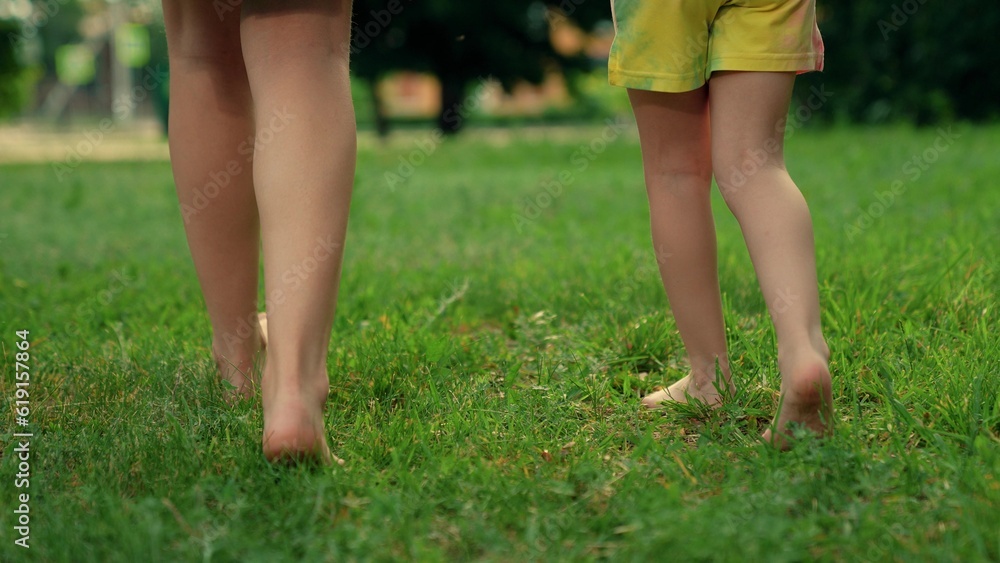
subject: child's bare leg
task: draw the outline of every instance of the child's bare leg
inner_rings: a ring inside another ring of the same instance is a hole
[[[213,329],[213,352],[222,377],[235,385],[239,393],[249,397],[254,391],[252,370],[255,358],[261,347],[256,312],[258,281],[258,221],[251,166],[239,149],[253,134],[252,101],[240,46],[238,18],[220,21],[211,4],[202,0],[165,0],[163,4],[171,71],[170,89],[171,105],[169,128],[171,160],[188,241]]]
[[[329,387],[326,361],[338,287],[356,155],[356,129],[348,76],[348,54],[350,2],[339,0],[294,0],[290,1],[246,0],[241,14],[243,51],[255,104],[257,131],[254,176],[262,233],[268,317],[268,352],[262,380],[264,416],[263,452],[270,459],[317,458],[329,462],[330,456],[325,437],[323,410]]]
[[[711,177],[712,172],[709,133],[708,95],[705,88],[685,93],[663,93],[629,89],[630,99],[638,124],[648,198],[650,204],[652,237],[662,279],[672,311],[691,364],[691,373],[667,389],[649,395],[643,399],[644,406],[655,407],[665,400],[685,401],[688,397],[714,404],[721,400],[720,391],[731,387],[717,269],[715,232],[710,201]],[[725,380],[717,382],[716,362]]]
[[[788,109],[794,77],[794,73],[725,72],[713,74],[709,84],[712,131],[712,150],[716,179],[728,205],[740,223],[777,335],[779,369],[782,376],[782,407],[776,419],[774,442],[784,447],[788,423],[801,423],[822,436],[832,431],[832,404],[831,381],[827,365],[829,351],[822,335],[812,225],[808,208],[802,195],[787,173],[783,158],[784,121]],[[769,430],[764,439],[773,439]]]

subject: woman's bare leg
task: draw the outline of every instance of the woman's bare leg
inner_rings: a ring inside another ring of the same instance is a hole
[[[236,386],[237,392],[248,397],[254,393],[254,361],[262,345],[257,320],[258,269],[259,265],[258,214],[253,185],[252,162],[248,160],[245,148],[254,131],[250,88],[241,50],[238,17],[220,20],[210,2],[199,0],[165,0],[163,4],[171,72],[169,138],[172,167],[189,245],[213,329],[213,352],[222,377]]]
[[[330,456],[325,437],[323,411],[329,388],[326,360],[336,301],[356,156],[356,129],[348,75],[348,50],[351,3],[341,0],[244,1],[241,26],[243,53],[255,107],[257,145],[254,158],[254,180],[262,232],[268,319],[268,352],[262,380],[264,417],[263,453],[270,459],[317,458],[329,462]]]
[[[665,290],[691,365],[690,374],[667,389],[653,393],[643,399],[644,406],[655,407],[666,400],[686,401],[688,397],[714,404],[722,400],[722,393],[731,387],[717,269],[716,239],[710,199],[712,169],[707,89],[683,93],[663,93],[629,89],[629,95],[638,125],[647,191],[650,206],[652,238]],[[724,379],[718,382],[717,367]]]
[[[766,431],[764,438],[784,448],[790,422],[802,425],[823,436],[833,429],[831,380],[827,364],[829,352],[822,334],[812,224],[806,201],[786,171],[783,156],[784,125],[794,81],[794,73],[723,72],[713,74],[709,84],[713,161],[716,179],[728,205],[740,223],[777,335],[782,395],[780,410],[773,425],[776,432]]]

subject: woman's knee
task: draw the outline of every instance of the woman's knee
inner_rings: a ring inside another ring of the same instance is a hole
[[[169,57],[173,64],[180,64],[217,67],[222,70],[243,67],[239,20],[239,0],[227,0],[227,6],[235,4],[234,12],[218,13],[212,3],[201,0],[165,0],[163,5]]]
[[[342,61],[346,64],[350,51],[350,33],[351,3],[343,0],[289,0],[278,3],[261,0],[245,0],[241,32],[244,38],[244,53],[248,66],[267,65],[274,67],[317,61]]]
[[[710,161],[701,155],[688,153],[684,155],[678,154],[670,155],[647,164],[645,168],[645,177],[648,190],[668,193],[676,195],[687,195],[707,193],[711,186],[712,170]]]

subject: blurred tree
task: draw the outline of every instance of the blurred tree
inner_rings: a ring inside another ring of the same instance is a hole
[[[0,113],[13,113],[25,107],[38,90],[50,92],[55,81],[55,54],[58,48],[64,45],[81,41],[78,25],[84,13],[77,2],[67,2],[31,3],[32,11],[21,20],[8,20],[0,23],[0,67],[5,66],[10,71],[10,60],[22,67],[12,75],[4,74],[5,70],[0,70]]]
[[[821,113],[852,122],[911,121],[922,125],[953,119],[987,120],[1000,118],[1000,61],[1000,51],[994,47],[996,30],[1000,30],[1000,1],[954,0],[946,3],[923,0],[818,0],[818,13],[827,48],[826,72],[804,75],[798,82],[798,97],[804,101],[819,87],[830,94]],[[435,74],[442,83],[440,126],[446,132],[457,132],[468,112],[463,102],[467,87],[481,77],[492,76],[509,89],[518,79],[538,83],[550,70],[572,74],[586,70],[594,64],[583,57],[563,56],[551,47],[548,32],[553,18],[567,17],[586,30],[610,18],[609,0],[512,0],[500,3],[463,2],[459,0],[355,0],[353,50],[355,75],[368,83],[375,108],[374,83],[385,74],[402,68]],[[387,126],[381,115],[376,117],[382,132]]]
[[[166,64],[162,23],[158,18],[160,0],[40,0],[22,1],[18,6],[2,4],[9,0],[0,0],[0,13],[13,14],[21,19],[0,22],[0,67],[6,69],[8,57],[17,52],[16,61],[27,67],[16,82],[8,78],[5,70],[0,70],[0,104],[9,110],[12,93],[21,93],[19,108],[24,106],[23,102],[34,100],[36,116],[52,118],[65,118],[68,105],[74,97],[84,96],[90,100],[87,105],[110,106],[112,91],[109,87],[111,54],[108,45],[113,22],[109,15],[109,6],[120,6],[128,15],[128,22],[151,26],[150,50],[152,57],[148,65]],[[93,52],[97,66],[96,75],[90,83],[79,85],[62,85],[57,76],[56,56],[62,46],[83,44]],[[155,100],[157,110],[165,106],[165,97],[157,90],[153,95],[164,98]]]
[[[1000,1],[952,0],[946,3],[923,0],[818,0],[818,13],[827,48],[826,72],[806,74],[797,82],[798,95],[804,102],[819,86],[830,94],[821,113],[848,121],[875,122],[908,120],[925,125],[951,119],[987,120],[1000,118],[1000,51],[994,47],[996,33],[1000,28]],[[486,77],[493,77],[508,89],[521,80],[538,83],[550,72],[562,72],[571,77],[604,63],[555,51],[548,38],[553,21],[566,17],[585,30],[611,19],[609,0],[509,0],[505,2],[474,2],[458,0],[355,0],[352,50],[354,75],[366,83],[375,109],[380,107],[373,88],[379,78],[399,69],[433,73],[442,83],[440,128],[449,133],[459,130],[478,100],[466,96],[469,86]],[[54,83],[54,53],[59,46],[84,41],[80,29],[86,15],[100,14],[109,0],[32,1],[34,16],[23,22],[0,21],[0,113],[9,112],[23,100],[28,83],[44,73],[38,91],[50,92]],[[15,45],[32,44],[30,61],[15,56]],[[157,0],[124,0],[129,6],[151,8]],[[100,77],[86,88],[94,95],[100,94]],[[388,126],[379,111],[375,114],[381,132]],[[33,68],[34,78],[20,69],[24,63]],[[91,28],[105,19],[90,16]]]
[[[510,0],[503,2],[470,2],[459,0],[355,0],[354,5],[354,25],[351,46],[354,74],[367,82],[375,110],[378,130],[383,133],[388,129],[375,89],[376,81],[389,72],[402,69],[421,71],[435,75],[441,83],[440,113],[437,120],[439,128],[446,133],[457,132],[479,100],[465,98],[468,85],[490,76],[509,91],[520,80],[540,84],[548,72],[588,68],[589,62],[583,56],[565,56],[555,51],[549,39],[550,12],[546,3],[534,0]],[[599,19],[610,19],[610,12],[606,0],[551,0],[548,5],[564,4],[563,12],[570,16],[590,18],[590,26]]]
[[[21,30],[19,23],[11,20],[0,20],[0,118],[18,112],[25,102],[23,88],[21,88],[21,78],[25,71],[19,46]]]
[[[829,90],[832,114],[847,121],[876,122],[905,120],[924,125],[952,119],[986,120],[1000,118],[1000,74],[994,70],[1000,66],[1000,53],[995,46],[997,32],[1000,28],[1000,2],[983,2],[979,0],[951,0],[946,3],[923,0],[860,1],[854,0],[819,0],[820,25],[827,48],[826,67],[824,73],[804,75],[798,85],[804,97],[812,87],[823,85]]]

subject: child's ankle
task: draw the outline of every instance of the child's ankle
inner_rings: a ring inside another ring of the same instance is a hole
[[[777,358],[779,365],[798,363],[804,361],[813,361],[818,358],[825,362],[829,360],[830,352],[829,347],[821,336],[810,340],[804,340],[793,346],[781,346],[779,343]]]
[[[694,365],[693,364],[689,375],[693,384],[699,386],[712,383],[720,379],[727,382],[732,378],[728,361],[719,361],[708,364]]]

